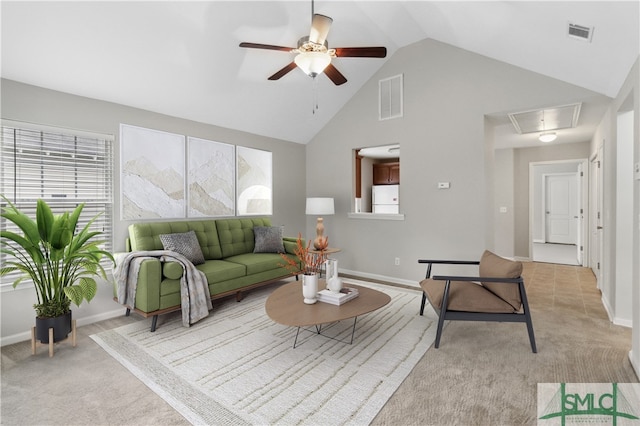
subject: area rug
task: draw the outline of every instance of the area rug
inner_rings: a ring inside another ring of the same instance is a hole
[[[339,341],[351,337],[352,321],[339,322],[333,329],[335,340],[302,330],[295,350],[293,344],[297,329],[275,323],[266,315],[264,307],[267,296],[274,290],[274,286],[250,292],[241,303],[231,299],[216,303],[210,316],[188,328],[183,327],[179,315],[169,315],[153,334],[149,330],[149,319],[90,336],[97,343],[193,424],[238,425],[242,424],[261,425],[368,425],[435,340],[435,315],[418,315],[421,295],[419,291],[357,281],[358,285],[366,285],[389,294],[392,302],[382,308],[358,318],[353,345]]]

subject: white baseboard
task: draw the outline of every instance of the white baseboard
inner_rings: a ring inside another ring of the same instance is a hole
[[[76,326],[81,326],[90,324],[104,320],[113,318],[124,315],[124,308],[122,307],[115,310],[109,311],[86,317],[76,319]],[[28,331],[8,336],[4,336],[0,338],[0,346],[3,346],[25,341],[31,340],[31,332],[29,329]],[[35,325],[35,318],[34,323]]]
[[[611,322],[614,323],[614,318],[612,314],[612,310],[608,302],[603,293],[603,295],[601,296],[601,300],[602,302],[608,317]]]
[[[541,243],[543,244],[547,242],[543,239],[533,239],[533,241],[532,239],[533,243]]]
[[[356,276],[373,280],[384,281],[392,283],[404,285],[419,288],[419,281],[402,279],[394,277],[368,273],[364,272],[345,269],[339,269],[339,273]]]
[[[637,378],[640,378],[640,365],[638,365],[635,361],[632,350],[630,350],[628,355],[630,363],[631,363],[632,367],[633,368]]]
[[[613,324],[626,327],[628,328],[632,328],[633,325],[631,320],[626,319],[615,318],[614,317]]]
[[[604,295],[601,298],[604,307],[609,319],[613,324],[630,328],[632,328],[633,324],[631,319],[625,319],[613,316],[613,310]]]

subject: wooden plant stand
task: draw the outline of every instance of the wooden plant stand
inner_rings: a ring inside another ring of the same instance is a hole
[[[36,350],[37,344],[42,345],[46,344],[36,341],[36,328],[34,325],[31,330],[31,339],[32,355],[36,355]],[[49,348],[49,357],[53,357],[54,353],[54,328],[49,328],[49,343],[47,344]],[[76,348],[76,321],[74,318],[71,323],[72,327],[71,334],[71,338],[72,346]],[[68,340],[68,336],[67,338],[63,339],[56,343],[62,342]]]

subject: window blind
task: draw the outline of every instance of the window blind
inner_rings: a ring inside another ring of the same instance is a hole
[[[54,214],[71,211],[81,203],[86,203],[77,225],[80,230],[97,214],[102,213],[93,223],[91,229],[104,233],[96,238],[106,241],[102,248],[112,252],[113,196],[113,136],[102,135],[63,129],[47,128],[25,123],[3,122],[0,144],[0,193],[8,199],[19,209],[29,216],[35,218],[36,204],[38,199],[44,199],[51,207]],[[10,222],[0,218],[2,229],[20,233]],[[15,275],[1,278],[0,286],[9,285],[16,279]],[[4,255],[0,254],[0,262],[5,263]],[[2,207],[6,205],[5,200],[0,200]],[[110,263],[106,261],[103,266],[110,267]]]

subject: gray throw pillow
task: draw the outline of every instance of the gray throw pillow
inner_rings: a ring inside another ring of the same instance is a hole
[[[282,227],[277,226],[271,227],[258,226],[253,228],[254,232],[255,240],[254,253],[285,253],[282,234],[283,234]]]
[[[162,242],[164,249],[167,250],[179,253],[185,257],[195,265],[201,264],[205,262],[204,256],[196,235],[194,231],[190,231],[185,233],[163,234],[159,236]]]

